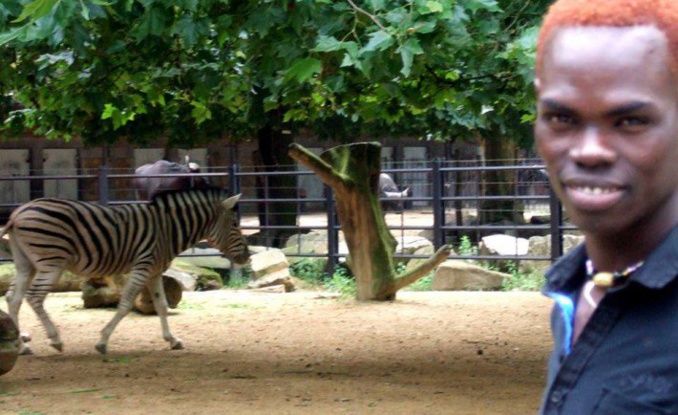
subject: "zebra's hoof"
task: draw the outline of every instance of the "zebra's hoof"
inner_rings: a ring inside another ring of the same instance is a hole
[[[30,347],[27,346],[22,344],[19,351],[19,355],[32,355],[34,354]]]
[[[21,333],[20,337],[23,342],[26,343],[31,341],[32,339],[32,338],[29,333]]]
[[[55,342],[57,343],[51,343],[50,345],[55,349],[60,352],[63,352],[63,343],[59,342]]]
[[[106,354],[107,352],[107,346],[105,343],[99,342],[101,343],[97,343],[95,347],[97,351],[101,354]]]
[[[180,350],[184,349],[184,347],[181,341],[179,340],[177,340],[173,342],[171,346],[171,350]]]

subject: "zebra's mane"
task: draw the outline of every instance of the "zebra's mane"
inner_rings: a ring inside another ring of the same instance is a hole
[[[229,194],[226,190],[216,186],[205,186],[203,187],[190,189],[180,190],[169,190],[161,192],[153,196],[150,203],[152,204],[156,204],[167,201],[170,198],[175,197],[172,195],[181,194],[201,193],[206,194],[219,194],[225,197]]]

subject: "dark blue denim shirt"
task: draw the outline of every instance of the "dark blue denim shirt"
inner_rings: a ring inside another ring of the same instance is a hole
[[[551,318],[554,349],[549,361],[548,377],[540,414],[545,415],[626,415],[678,414],[678,225],[662,243],[646,260],[643,266],[631,275],[629,282],[622,287],[611,289],[601,301],[576,343],[571,345],[574,308],[582,286],[586,280],[585,269],[586,252],[583,246],[578,247],[560,260],[547,272],[544,293],[555,300]]]

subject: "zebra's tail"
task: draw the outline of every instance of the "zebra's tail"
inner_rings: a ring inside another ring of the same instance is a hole
[[[13,221],[10,219],[4,227],[5,228],[0,228],[0,238],[4,237],[7,233],[8,234],[11,229],[13,225]]]

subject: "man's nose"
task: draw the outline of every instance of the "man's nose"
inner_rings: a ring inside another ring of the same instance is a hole
[[[570,150],[569,155],[577,164],[588,167],[611,164],[615,162],[617,158],[617,154],[611,146],[608,140],[600,128],[591,126],[585,129],[582,133],[580,138]]]

